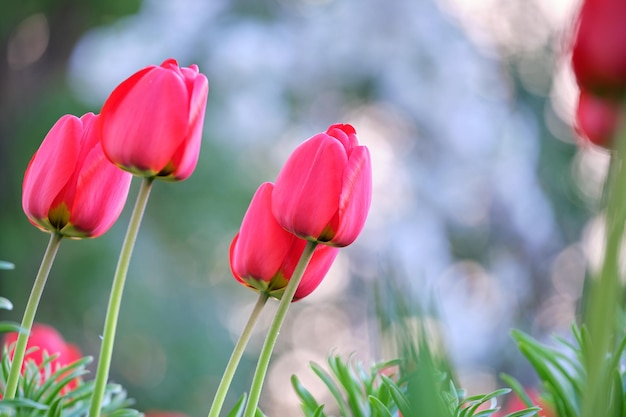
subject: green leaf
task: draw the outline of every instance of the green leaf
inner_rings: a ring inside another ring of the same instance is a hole
[[[232,410],[228,413],[227,417],[240,417],[242,416],[245,409],[245,406],[247,397],[247,393],[243,393],[238,400]]]
[[[403,415],[409,415],[410,411],[410,406],[409,402],[404,394],[396,384],[389,378],[385,376],[382,376],[383,383],[387,385],[390,391],[391,396],[396,404],[398,408]]]
[[[12,263],[7,261],[0,260],[0,270],[13,270],[15,267],[16,266]]]
[[[46,417],[61,417],[61,414],[63,409],[62,402],[62,398],[58,398],[54,401],[53,401],[48,410],[46,414]]]
[[[339,389],[334,381],[331,376],[318,365],[315,363],[311,363],[310,366],[314,372],[324,383],[328,388],[335,399],[336,400],[341,412],[340,414],[346,416],[350,415],[348,412],[348,406],[343,397]]]
[[[1,321],[0,324],[0,333],[15,332],[26,332],[18,323],[6,321]]]
[[[374,416],[389,417],[393,417],[391,413],[385,404],[382,403],[379,399],[375,397],[370,395],[368,398],[370,404],[375,412]]]
[[[496,390],[491,393],[484,395],[483,399],[483,403],[491,399],[496,397],[505,395],[510,393],[512,389],[506,388],[502,388],[497,390]]]
[[[142,415],[139,411],[130,409],[121,409],[115,411],[108,415],[108,417],[138,417]]]
[[[527,409],[514,412],[506,415],[505,417],[526,417],[537,416],[537,413],[542,409],[538,407],[532,407]]]
[[[623,386],[621,376],[618,368],[613,368],[613,383],[611,384],[612,394],[610,398],[611,405],[609,409],[613,411],[612,415],[619,416],[623,415]]]
[[[545,355],[541,356],[533,350],[527,346],[521,345],[520,344],[519,349],[527,358],[548,389],[552,389],[555,398],[555,402],[562,403],[567,416],[573,416],[578,415],[575,404],[573,402],[574,400],[570,394],[570,390],[564,387],[560,379],[553,373],[551,371],[547,365],[551,359],[546,360]]]
[[[381,383],[378,389],[377,395],[377,399],[384,404],[388,405],[391,403],[392,399],[387,385]]]
[[[12,408],[30,408],[38,410],[47,410],[48,406],[39,403],[30,399],[26,398],[20,398],[22,397],[9,400],[3,399],[0,403],[3,406],[8,406]]]
[[[255,417],[267,417],[261,410],[261,409],[257,407],[255,414]]]
[[[9,310],[9,311],[13,309],[13,305],[11,301],[8,299],[4,297],[0,297],[0,309]]]
[[[366,405],[362,403],[362,391],[360,382],[351,369],[347,364],[343,362],[339,356],[331,356],[328,361],[339,382],[341,383],[345,390],[348,398],[348,403],[352,412],[355,417],[366,417],[368,411]]]
[[[504,373],[500,373],[500,377],[505,383],[509,385],[515,394],[528,406],[532,406],[534,405],[532,401],[523,387],[516,378]]]
[[[48,376],[45,381],[41,386],[41,391],[39,395],[32,398],[39,400],[45,393],[44,403],[47,403],[56,397],[57,397],[64,387],[81,376],[86,374],[89,372],[85,369],[85,365],[92,361],[92,357],[84,357],[66,366],[61,367],[56,371]]]
[[[324,406],[323,404],[317,408],[312,416],[313,417],[326,417],[326,414],[323,412]]]
[[[292,375],[291,379],[292,385],[296,393],[301,400],[304,413],[308,416],[315,412],[320,406],[310,392],[303,386],[299,380],[296,375]]]
[[[582,392],[583,376],[579,373],[565,369],[559,361],[564,356],[562,353],[544,346],[537,342],[529,336],[519,331],[513,331],[512,335],[518,344],[518,348],[535,369],[536,372],[545,385],[547,391],[551,393],[554,401],[555,406],[560,415],[569,416],[578,416],[578,404],[576,401],[576,395],[580,396]],[[580,333],[581,347],[586,343],[585,339],[588,335],[583,328]],[[575,366],[574,369],[579,368],[579,366]]]

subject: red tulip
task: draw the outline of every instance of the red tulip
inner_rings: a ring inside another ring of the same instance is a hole
[[[303,252],[306,242],[283,229],[276,221],[271,212],[273,183],[264,183],[257,190],[243,219],[240,231],[234,238],[230,248],[230,262],[232,273],[237,280],[250,287],[268,293],[276,298],[280,298],[292,275],[296,265]],[[312,258],[295,293],[294,300],[300,299],[310,294],[319,284],[327,273],[337,254],[338,248],[321,245],[316,248]]]
[[[580,11],[579,17],[578,28],[573,48],[572,62],[575,75],[581,88],[602,95],[621,95],[626,93],[626,0],[585,0]]]
[[[616,133],[620,115],[620,102],[607,98],[602,98],[583,90],[580,92],[578,105],[576,113],[576,129],[579,134],[595,144],[607,148],[613,148],[613,139]]]
[[[120,84],[111,94],[104,104],[101,113],[100,129],[105,153],[111,161],[120,167],[137,175],[175,181],[187,179],[195,168],[199,156],[208,90],[208,82],[206,76],[200,73],[196,65],[180,68],[175,60],[169,58],[159,66],[149,66],[139,71]]]
[[[51,129],[30,162],[24,176],[22,201],[24,212],[32,223],[44,231],[56,232],[72,238],[96,237],[106,232],[117,219],[124,206],[132,177],[110,163],[103,153],[96,127],[98,116],[88,113],[80,118],[70,115],[63,116]]]
[[[48,356],[59,355],[50,362],[51,371],[55,372],[58,367],[62,367],[68,365],[81,358],[82,355],[78,347],[72,344],[68,344],[57,330],[50,326],[38,323],[33,324],[27,345],[27,353],[22,368],[22,374],[28,361],[32,361],[38,366],[43,363],[44,351]],[[18,337],[17,333],[8,333],[4,338],[4,345],[11,346],[16,342]],[[68,389],[76,388],[78,381],[71,381],[67,386]]]
[[[372,174],[369,150],[364,146],[359,146],[355,130],[350,124],[331,125],[325,133],[317,134],[303,143],[293,152],[278,176],[273,196],[272,211],[279,224],[284,228],[302,238],[338,247],[346,246],[354,241],[363,228],[370,207],[372,190]]]

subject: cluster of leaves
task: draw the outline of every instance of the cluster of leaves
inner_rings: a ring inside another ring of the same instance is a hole
[[[585,327],[572,326],[573,343],[561,338],[555,338],[559,345],[553,347],[544,345],[523,332],[515,330],[513,336],[521,352],[533,367],[542,382],[549,405],[559,417],[580,417],[582,409],[581,405],[583,397],[587,390],[587,374],[585,364],[588,350],[593,341]],[[615,340],[614,353],[606,358],[606,370],[609,374],[610,388],[606,395],[608,403],[608,409],[613,410],[615,416],[626,416],[626,395],[625,386],[626,370],[621,363],[626,345],[626,335],[622,335]],[[502,377],[513,386],[516,382],[506,375]]]
[[[432,374],[431,386],[437,390],[437,395],[427,400],[422,398],[429,389],[425,390],[418,371],[406,376],[402,376],[403,361],[397,360],[378,363],[366,369],[363,364],[353,359],[344,360],[339,356],[330,355],[328,360],[329,372],[316,363],[311,364],[312,371],[321,379],[332,395],[341,416],[368,417],[432,417],[489,417],[498,411],[497,397],[510,393],[511,389],[500,389],[490,393],[466,397],[464,391],[456,388],[452,380],[442,373]],[[327,417],[323,405],[305,388],[297,376],[292,375],[292,384],[301,402],[302,414],[307,417]],[[533,407],[509,414],[505,417],[523,417],[536,415],[540,408]],[[394,368],[399,374],[390,373]],[[415,393],[416,388],[422,392]]]
[[[32,360],[26,360],[24,364],[24,370],[18,382],[16,398],[9,400],[4,399],[0,400],[0,415],[10,417],[79,417],[88,416],[94,381],[84,382],[81,377],[89,372],[85,367],[92,361],[92,357],[84,357],[65,366],[54,366],[57,355],[49,355],[44,351],[42,355],[43,359],[40,364]],[[127,396],[126,391],[118,384],[109,384],[106,388],[104,399],[101,411],[103,416],[112,417],[133,417],[141,415],[138,411],[128,408],[133,402]],[[0,387],[3,394],[9,374],[11,365],[11,356],[6,345],[2,347],[0,363]],[[21,331],[19,324],[11,322],[0,322],[0,333]],[[12,303],[7,299],[0,296],[0,309],[12,310]],[[13,269],[13,264],[0,260],[0,269]]]
[[[81,377],[89,372],[84,367],[92,361],[92,357],[84,357],[66,366],[52,367],[57,355],[48,355],[43,351],[43,360],[39,365],[32,360],[26,360],[23,374],[18,383],[18,392],[15,399],[0,401],[0,415],[16,417],[80,417],[89,415],[89,407],[94,381],[82,382]],[[133,402],[127,398],[126,391],[118,384],[108,384],[106,391],[101,414],[112,417],[132,417],[141,415],[138,411],[127,408]],[[5,387],[11,364],[8,348],[4,346],[2,354],[2,360],[0,372],[0,384]],[[70,387],[73,382],[77,387]]]
[[[400,359],[374,364],[368,368],[353,358],[345,360],[338,356],[330,356],[328,360],[329,372],[314,362],[310,367],[332,394],[339,414],[343,417],[494,417],[499,410],[498,398],[510,392],[508,388],[497,390],[491,393],[469,396],[455,384],[453,369],[448,359],[441,339],[437,333],[435,312],[425,312],[415,301],[406,297],[409,292],[402,289],[399,280],[394,280],[394,272],[390,270],[386,280],[389,285],[377,289],[375,302],[382,341],[389,344],[390,355]],[[316,400],[296,376],[292,376],[292,384],[301,402],[301,407],[305,417],[327,417],[326,410],[330,407]],[[538,415],[540,408],[529,404],[529,408],[509,414],[504,417],[528,417]]]

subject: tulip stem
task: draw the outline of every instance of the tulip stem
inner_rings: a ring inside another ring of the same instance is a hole
[[[254,375],[249,398],[245,408],[244,417],[253,417],[255,414],[272,353],[281,327],[299,284],[318,244],[317,242],[308,241],[283,294],[279,305],[265,340],[257,365]]]
[[[258,318],[269,297],[268,292],[260,292],[257,301],[245,326],[235,346],[225,370],[215,395],[208,417],[218,417],[222,407],[233,377]]]
[[[136,202],[131,216],[126,234],[121,250],[114,277],[105,320],[102,344],[97,369],[94,388],[90,406],[89,417],[99,417],[102,403],[108,378],[120,306],[126,277],[135,242],[153,182],[153,178],[144,178],[139,189]]]
[[[582,404],[582,417],[588,417],[599,415],[614,415],[608,408],[611,402],[609,398],[612,374],[613,370],[608,368],[608,359],[621,352],[615,352],[615,335],[618,328],[619,306],[622,289],[620,281],[620,256],[626,216],[626,199],[624,193],[626,185],[626,104],[622,108],[622,122],[617,135],[612,139],[618,150],[611,155],[611,162],[605,188],[605,247],[603,264],[598,276],[597,272],[590,283],[590,293],[584,319],[590,334],[590,345],[586,352],[585,362],[588,378]]]
[[[55,258],[63,236],[59,233],[53,232],[51,236],[33,285],[25,310],[22,321],[20,330],[15,347],[15,350],[4,395],[4,399],[8,400],[14,398],[16,394],[19,378],[23,364],[27,344],[36,313],[48,276]]]

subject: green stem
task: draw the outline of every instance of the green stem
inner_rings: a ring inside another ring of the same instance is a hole
[[[309,241],[306,245],[301,257],[283,294],[279,305],[267,335],[258,361],[250,391],[250,395],[244,413],[244,417],[253,417],[256,411],[264,381],[267,371],[272,353],[281,327],[293,298],[308,264],[318,243]]]
[[[108,378],[120,306],[126,277],[135,242],[151,189],[153,178],[144,178],[140,187],[122,247],[115,273],[105,320],[102,344],[97,369],[94,388],[90,406],[89,417],[99,417],[102,403]]]
[[[586,309],[585,322],[589,329],[591,342],[587,354],[586,363],[588,376],[587,387],[582,406],[582,417],[590,417],[600,415],[612,415],[608,409],[610,402],[611,371],[608,367],[609,361],[615,354],[615,335],[619,313],[619,298],[621,294],[620,271],[620,254],[626,216],[626,199],[624,193],[626,186],[626,123],[622,123],[618,135],[613,139],[617,146],[617,152],[612,155],[605,193],[606,210],[605,227],[605,250],[603,263],[599,275],[591,283],[588,308]],[[626,119],[626,111],[623,111],[623,119]]]
[[[252,332],[252,331],[269,296],[268,292],[260,292],[259,297],[243,330],[234,348],[219,385],[209,413],[208,417],[218,417],[233,377]]]
[[[19,379],[25,355],[28,340],[40,299],[44,289],[49,273],[62,239],[63,235],[56,233],[52,233],[29,297],[23,317],[21,325],[22,329],[19,333],[15,348],[15,351],[4,395],[4,399],[8,400],[14,398],[16,393]]]

